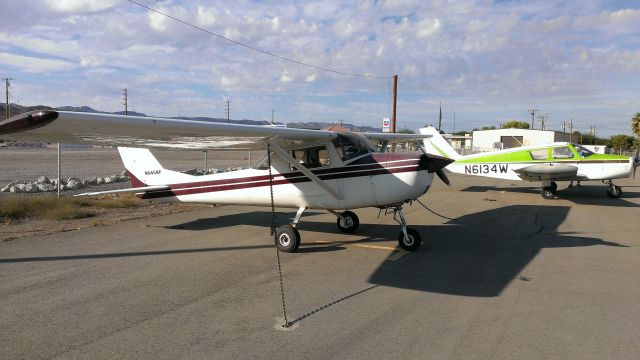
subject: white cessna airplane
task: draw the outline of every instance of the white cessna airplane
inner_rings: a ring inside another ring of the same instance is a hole
[[[132,191],[142,198],[178,202],[274,206],[299,209],[292,223],[276,228],[275,241],[279,249],[286,252],[295,252],[300,244],[300,235],[296,227],[305,209],[324,209],[336,215],[338,230],[347,233],[354,233],[359,225],[358,216],[349,210],[366,207],[375,207],[392,210],[402,229],[398,237],[399,246],[407,250],[416,250],[422,242],[418,232],[408,227],[402,209],[402,205],[423,195],[430,187],[436,172],[447,185],[448,181],[442,169],[453,160],[423,152],[397,153],[384,153],[375,150],[369,140],[381,141],[386,149],[387,142],[420,140],[432,136],[388,133],[339,133],[327,131],[230,124],[160,118],[43,110],[18,115],[0,122],[0,135],[3,139],[45,142],[104,144],[117,146],[124,165],[129,174],[133,188],[84,194],[92,195]],[[148,147],[186,149],[207,149],[237,147],[267,150],[253,168],[203,176],[195,176],[165,169],[149,151]]]

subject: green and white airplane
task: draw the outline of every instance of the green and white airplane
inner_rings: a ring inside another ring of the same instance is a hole
[[[433,136],[423,140],[427,152],[441,155],[456,160],[445,168],[453,173],[513,180],[541,181],[541,196],[546,199],[552,199],[556,196],[557,181],[579,181],[598,180],[608,184],[607,195],[612,198],[619,198],[622,194],[622,188],[613,184],[613,179],[627,178],[635,174],[635,168],[640,165],[640,148],[633,157],[594,153],[579,145],[566,142],[559,142],[521,147],[462,156],[456,152],[433,126],[420,129],[420,133]]]

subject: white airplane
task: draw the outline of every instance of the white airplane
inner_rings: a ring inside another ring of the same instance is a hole
[[[391,210],[402,229],[398,237],[399,246],[407,250],[416,250],[421,244],[420,234],[408,226],[402,209],[403,205],[420,197],[430,188],[435,172],[445,183],[449,183],[442,169],[453,160],[425,152],[387,153],[376,152],[369,139],[385,143],[400,141],[418,141],[431,136],[422,135],[383,133],[339,133],[327,131],[230,124],[160,118],[45,110],[22,114],[0,122],[0,136],[5,139],[45,142],[102,144],[115,145],[129,174],[133,188],[82,194],[93,195],[126,192],[132,192],[145,199],[179,202],[273,206],[298,209],[292,223],[278,227],[275,232],[275,242],[280,251],[295,252],[301,243],[297,224],[306,209],[321,209],[336,214],[338,230],[345,233],[354,233],[359,225],[359,220],[353,209],[369,207]],[[201,176],[189,175],[163,168],[148,149],[149,148],[204,149],[239,147],[267,150],[253,168]]]
[[[605,182],[609,185],[607,196],[618,199],[622,194],[622,188],[613,184],[613,179],[628,178],[635,174],[635,168],[640,165],[640,153],[637,151],[634,157],[605,154],[596,154],[579,145],[563,142],[526,146],[463,156],[456,152],[434,127],[430,126],[420,129],[420,133],[433,136],[423,140],[426,151],[456,160],[445,168],[453,173],[513,180],[541,181],[541,195],[546,199],[553,199],[556,194],[557,186],[556,181],[578,181],[599,180]]]

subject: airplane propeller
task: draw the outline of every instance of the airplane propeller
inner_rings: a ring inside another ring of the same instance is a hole
[[[636,170],[639,165],[640,167],[640,146],[639,146],[636,151],[633,160],[633,177],[631,178],[635,179]]]
[[[437,157],[437,160],[433,158],[433,156],[428,154],[424,147],[420,144],[416,142],[417,145],[420,149],[423,154],[423,161],[421,158],[421,163],[424,167],[430,171],[435,173],[446,185],[450,187],[451,185],[450,181],[443,169],[447,165],[453,160],[445,158]],[[440,164],[434,164],[437,163],[441,163],[440,159],[444,159],[448,160],[444,165],[440,166]]]

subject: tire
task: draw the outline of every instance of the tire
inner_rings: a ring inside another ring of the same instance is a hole
[[[337,225],[339,230],[344,233],[355,233],[359,226],[359,220],[357,215],[353,212],[349,211],[344,211],[346,212],[341,213],[342,218],[338,217],[337,220]]]
[[[404,234],[401,230],[398,237],[399,246],[403,249],[409,251],[413,251],[417,250],[420,246],[422,242],[420,234],[415,230],[411,228],[406,228],[407,232],[408,238],[405,238]]]
[[[617,186],[610,186],[608,190],[607,188],[607,193],[608,197],[613,198],[620,198],[622,194],[622,190],[621,187]]]
[[[555,182],[551,182],[550,186],[551,186],[554,192],[555,193],[558,187],[557,183]]]
[[[277,228],[276,231],[275,242],[277,247],[280,251],[285,252],[291,253],[296,251],[300,244],[300,236],[298,231],[290,225],[284,225]]]
[[[555,193],[554,189],[550,186],[546,186],[541,189],[541,194],[543,198],[548,199],[554,199],[555,197]]]

